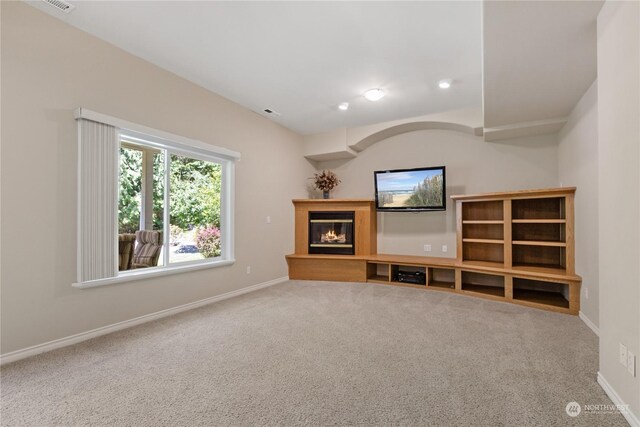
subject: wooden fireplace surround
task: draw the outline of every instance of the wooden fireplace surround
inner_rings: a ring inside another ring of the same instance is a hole
[[[574,271],[574,187],[471,195],[452,196],[456,203],[457,235],[457,258],[446,258],[399,255],[377,253],[377,226],[374,202],[366,199],[327,199],[293,200],[295,211],[295,253],[286,256],[290,279],[365,282],[445,291],[485,298],[574,315],[579,314],[581,278]],[[355,211],[355,255],[330,255],[308,254],[308,217],[310,211]],[[399,282],[396,277],[398,270],[407,270],[424,272],[427,284],[422,285]]]
[[[359,199],[299,199],[293,201],[295,209],[295,255],[308,255],[309,236],[308,231],[309,212],[322,212],[353,211],[355,216],[354,221],[355,255],[369,255],[377,253],[377,231],[376,212],[373,205],[374,201]]]

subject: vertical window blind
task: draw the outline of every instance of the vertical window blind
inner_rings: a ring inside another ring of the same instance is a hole
[[[114,126],[85,119],[78,119],[79,146],[78,151],[79,168],[78,239],[78,280],[82,282],[113,277],[117,275],[118,256],[116,243],[117,239],[118,195],[118,170],[119,152],[118,129]]]

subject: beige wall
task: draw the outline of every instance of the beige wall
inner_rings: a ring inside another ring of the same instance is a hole
[[[598,110],[599,231],[600,339],[600,373],[636,415],[640,418],[640,371],[634,379],[618,361],[619,344],[623,343],[635,354],[638,362],[640,355],[640,112],[640,3],[607,1],[598,15]]]
[[[314,169],[302,156],[301,137],[225,99],[42,13],[20,2],[2,2],[1,54],[2,96],[1,232],[2,354],[8,352],[288,275],[284,255],[293,251],[293,210],[290,199],[306,195],[305,186]],[[86,290],[72,289],[76,268],[76,128],[72,111],[80,106],[144,125],[236,150],[243,154],[236,170],[236,265]],[[253,267],[251,275],[246,274],[246,265]],[[272,223],[266,224],[266,215],[271,215]]]
[[[556,135],[532,137],[491,143],[484,142],[482,138],[454,131],[438,130],[423,130],[395,136],[375,144],[360,153],[357,158],[346,161],[320,162],[318,168],[332,168],[343,182],[334,192],[336,198],[345,197],[374,198],[373,171],[377,170],[446,165],[447,195],[552,187],[558,186]],[[447,212],[405,213],[378,213],[378,252],[388,253],[450,257],[456,257],[455,210],[451,200],[447,200]],[[432,244],[432,252],[424,252],[424,244]],[[440,250],[443,244],[448,246],[446,254]]]
[[[558,160],[558,177],[560,185],[577,187],[575,202],[575,218],[576,248],[575,252],[576,270],[583,278],[581,293],[581,311],[595,326],[599,324],[598,308],[599,300],[598,271],[598,211],[597,207],[598,203],[598,147],[597,122],[598,118],[597,95],[597,85],[595,81],[585,93],[570,115],[567,123],[559,133]]]

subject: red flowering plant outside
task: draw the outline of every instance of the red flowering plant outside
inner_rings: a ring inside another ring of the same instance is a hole
[[[217,257],[221,255],[221,250],[220,229],[214,226],[208,226],[198,230],[196,237],[196,246],[201,254],[206,258]]]

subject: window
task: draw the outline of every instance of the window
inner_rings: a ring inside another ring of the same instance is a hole
[[[195,158],[188,155],[174,153],[171,149],[158,149],[148,143],[130,138],[123,132],[120,143],[120,159],[118,215],[119,245],[123,236],[129,234],[135,246],[125,256],[126,262],[119,264],[119,272],[135,269],[222,258],[221,202],[223,164],[219,160]],[[141,242],[133,234],[142,230],[156,232],[159,244],[146,253],[148,260],[140,260]],[[165,217],[165,206],[168,206],[168,222]],[[127,262],[129,254],[133,262]]]
[[[75,112],[79,122],[79,176],[78,281],[74,286],[89,287],[149,276],[173,273],[187,269],[219,266],[233,263],[233,184],[234,162],[240,155],[228,150],[147,128],[86,110],[81,109]]]

